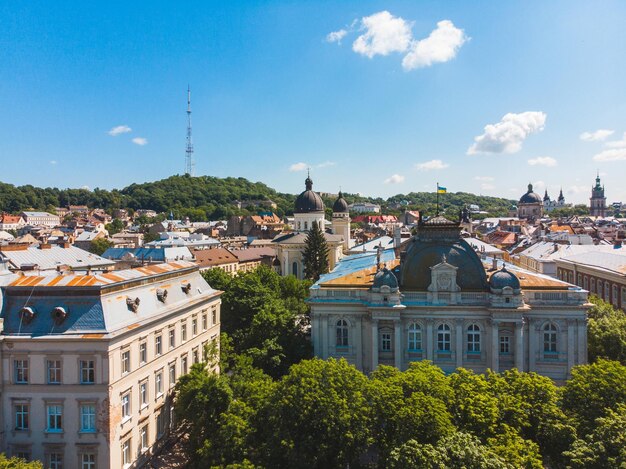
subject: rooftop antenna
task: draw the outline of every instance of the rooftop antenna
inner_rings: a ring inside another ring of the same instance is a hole
[[[191,107],[190,103],[191,99],[191,94],[189,84],[188,86],[188,102],[187,115],[188,119],[187,128],[186,140],[185,161],[185,174],[190,176],[194,176],[193,146],[192,136],[191,113]]]

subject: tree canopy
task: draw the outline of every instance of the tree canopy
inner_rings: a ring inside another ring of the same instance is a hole
[[[303,253],[303,269],[305,278],[316,282],[321,276],[329,271],[329,249],[323,232],[316,222],[312,222],[312,226],[307,235],[306,240],[305,249]]]

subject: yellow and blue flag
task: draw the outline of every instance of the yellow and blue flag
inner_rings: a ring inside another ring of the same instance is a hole
[[[437,184],[437,193],[447,193],[447,188],[445,187],[443,187]]]

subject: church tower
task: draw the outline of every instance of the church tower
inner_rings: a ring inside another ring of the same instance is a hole
[[[325,208],[322,199],[318,193],[313,190],[313,182],[309,174],[305,181],[305,191],[298,196],[295,203],[294,212],[294,224],[295,231],[302,232],[308,232],[312,227],[315,222],[324,233],[325,229]]]
[[[350,226],[351,220],[349,214],[349,208],[347,203],[340,190],[338,197],[333,206],[332,221],[332,228],[333,234],[341,235],[343,238],[343,247],[344,251],[349,250],[350,232]]]
[[[598,217],[605,217],[607,209],[606,204],[606,198],[604,194],[604,186],[601,187],[599,173],[596,178],[596,183],[594,187],[592,187],[592,194],[590,200],[590,215]]]

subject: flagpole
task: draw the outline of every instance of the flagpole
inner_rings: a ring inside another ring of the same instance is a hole
[[[440,215],[439,214],[439,185],[437,181],[436,194],[436,216]]]

